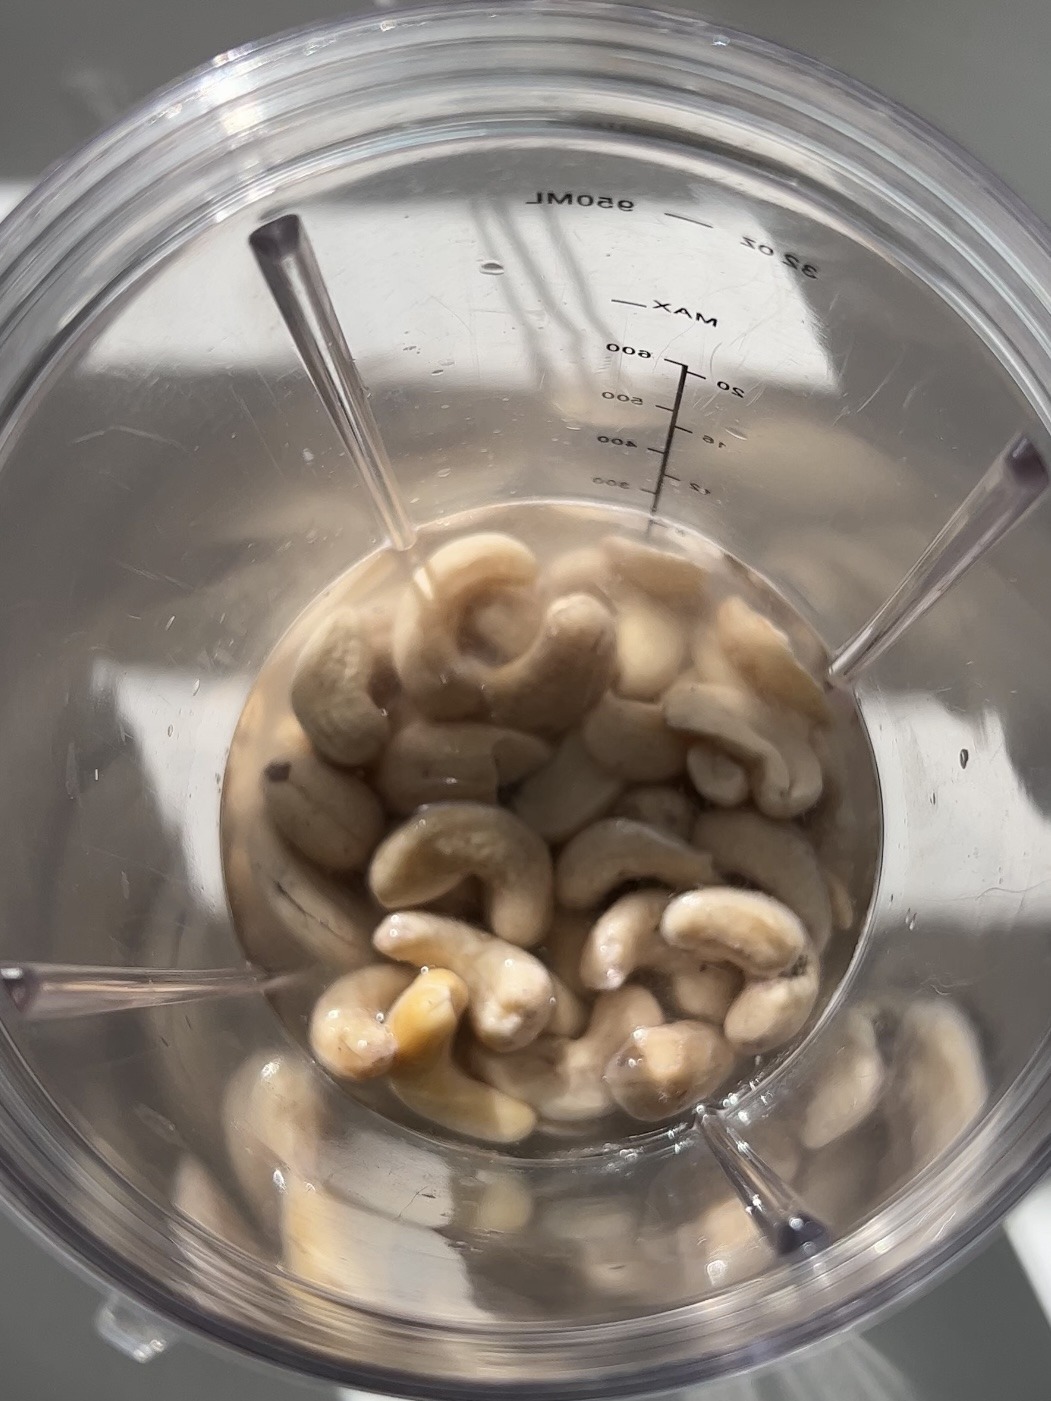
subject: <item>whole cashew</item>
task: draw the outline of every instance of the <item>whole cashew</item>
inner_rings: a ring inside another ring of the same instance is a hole
[[[628,591],[618,596],[616,617],[617,659],[616,690],[621,696],[638,701],[653,701],[672,683],[681,670],[686,649],[686,637],[682,621],[659,603],[639,591]]]
[[[562,739],[550,760],[524,780],[511,802],[513,810],[525,823],[547,841],[560,843],[604,814],[621,791],[622,781],[592,757],[578,733],[571,732]]]
[[[730,1007],[742,989],[743,979],[739,969],[715,964],[698,967],[682,966],[675,963],[667,965],[665,973],[669,997],[678,1012],[686,1017],[722,1026]]]
[[[330,985],[315,1004],[310,1020],[309,1037],[311,1049],[316,1059],[337,1078],[362,1081],[385,1074],[394,1065],[399,1045],[384,1018],[391,1005],[413,981],[413,975],[406,969],[383,964],[377,964],[343,976]]]
[[[630,881],[652,881],[678,890],[713,883],[714,866],[707,855],[663,832],[623,818],[609,818],[592,824],[571,839],[558,856],[555,875],[558,902],[570,909],[588,909],[598,904],[609,892]]]
[[[770,1262],[772,1255],[771,1247],[738,1198],[734,1196],[709,1209],[694,1226],[683,1230],[683,1245],[693,1254],[700,1252],[707,1256],[706,1272],[710,1283],[717,1291],[755,1275]]]
[[[749,792],[749,775],[741,764],[708,740],[697,740],[688,747],[686,755],[686,771],[697,792],[710,803],[722,807],[734,807],[744,802]]]
[[[835,1049],[816,1076],[802,1122],[801,1139],[803,1146],[810,1150],[822,1149],[851,1132],[871,1116],[878,1105],[883,1090],[885,1070],[871,1019],[861,1011],[853,1010],[846,1014]]]
[[[583,547],[562,553],[547,564],[542,577],[542,592],[549,598],[576,593],[590,593],[606,603],[612,595],[614,580],[608,556],[600,547]]]
[[[674,898],[663,912],[660,927],[662,936],[672,947],[687,951],[703,963],[730,963],[752,978],[768,978],[780,975],[797,963],[810,947],[810,941],[802,922],[786,906],[766,895],[730,887],[711,887],[685,893]]]
[[[376,659],[358,613],[344,608],[328,618],[309,639],[299,657],[291,682],[290,699],[292,710],[318,753],[333,763],[350,767],[371,763],[386,741],[389,727],[386,715],[376,704],[370,693]]]
[[[469,990],[471,1023],[481,1042],[500,1051],[518,1049],[536,1038],[552,1021],[578,1029],[585,1015],[573,993],[557,983],[535,956],[471,926],[422,911],[404,911],[387,917],[378,927],[372,940],[377,950],[391,958],[423,968],[434,965],[451,970],[463,979]]]
[[[658,600],[676,606],[699,606],[707,590],[709,570],[694,560],[621,536],[609,536],[603,540],[602,545],[615,575]]]
[[[581,961],[585,945],[589,937],[594,917],[588,912],[568,910],[556,907],[543,947],[546,964],[556,978],[579,997],[591,997],[591,991],[585,987],[581,977]]]
[[[797,915],[806,928],[817,952],[823,952],[831,935],[831,911],[826,883],[815,854],[805,835],[791,824],[773,821],[755,812],[741,810],[704,813],[697,819],[693,834],[694,845],[710,853],[722,877],[741,879],[773,896]]]
[[[629,789],[618,798],[611,811],[612,815],[626,818],[658,829],[684,842],[690,839],[697,811],[690,799],[674,787],[663,785],[645,785]]]
[[[386,1017],[386,1024],[396,1044],[395,1070],[402,1072],[421,1068],[437,1060],[453,1036],[469,1001],[469,992],[466,982],[450,971],[440,968],[428,968],[421,971],[391,1005]]]
[[[472,1066],[478,1075],[505,1092],[529,1103],[543,1118],[556,1123],[584,1122],[605,1115],[612,1107],[612,1097],[602,1078],[604,1067],[617,1048],[639,1027],[659,1024],[663,1019],[657,999],[640,987],[632,986],[601,995],[596,1001],[586,1032],[575,1040],[548,1036],[515,1055],[496,1055],[479,1046],[472,1051]]]
[[[983,1057],[974,1029],[962,1011],[947,999],[921,999],[908,1008],[901,1019],[884,1097],[885,1114],[897,1133],[907,1138],[905,1170],[914,1170],[929,1164],[949,1148],[974,1121],[985,1105],[989,1092]]]
[[[297,725],[283,736],[261,774],[265,809],[273,825],[289,844],[314,863],[337,873],[362,869],[383,831],[383,812],[371,788],[350,772],[330,766],[318,758],[304,732]]]
[[[542,616],[540,599],[535,588],[503,587],[489,590],[466,607],[460,634],[467,647],[489,663],[503,663],[519,656],[531,645],[540,627]]]
[[[537,737],[507,728],[476,722],[433,722],[412,719],[390,739],[376,771],[375,785],[389,809],[406,816],[425,804],[451,800],[496,803],[500,788],[518,782],[550,760],[551,747]]]
[[[662,955],[667,963],[670,951],[658,935],[661,918],[671,897],[668,890],[649,889],[624,894],[595,920],[581,954],[580,973],[585,987],[597,991],[610,991],[622,986],[635,970],[641,967],[661,966]]]
[[[616,1103],[634,1118],[651,1121],[674,1115],[712,1095],[726,1080],[734,1065],[734,1052],[720,1031],[709,1024],[690,1021],[682,1021],[663,1025],[638,1028],[607,1064],[604,1078]]]
[[[629,782],[663,782],[682,774],[685,764],[686,745],[680,735],[669,729],[660,706],[651,702],[629,699],[607,692],[585,718],[581,730],[582,739],[592,757],[612,773]]]
[[[716,612],[716,633],[725,654],[752,688],[763,698],[789,707],[819,724],[829,719],[828,703],[823,688],[796,657],[786,634],[748,605],[743,598],[734,596],[723,600]]]
[[[389,910],[422,904],[451,890],[464,876],[476,876],[486,888],[489,925],[497,936],[519,946],[530,946],[541,939],[551,918],[552,863],[546,844],[513,814],[494,806],[465,802],[430,804],[386,837],[374,853],[369,872],[369,883],[376,899]]]
[[[280,1194],[273,1177],[276,1169],[312,1171],[317,1159],[322,1132],[323,1104],[320,1073],[307,1059],[295,1060],[281,1052],[253,1054],[240,1066],[227,1083],[220,1110],[220,1122],[231,1168],[257,1221],[268,1230],[273,1227]]]
[[[706,615],[694,629],[690,636],[689,649],[694,675],[699,682],[741,690],[742,678],[730,661],[719,642],[715,629],[714,620]]]
[[[199,1160],[184,1153],[179,1160],[172,1178],[171,1199],[176,1211],[211,1235],[249,1255],[259,1255],[259,1244],[240,1211]],[[206,1266],[200,1247],[180,1231],[179,1244],[195,1265],[202,1268]]]
[[[851,929],[856,917],[854,901],[848,886],[840,876],[826,868],[824,874],[829,900],[833,927],[841,932]]]
[[[793,967],[781,976],[749,981],[730,1007],[723,1024],[723,1029],[729,1043],[742,1054],[755,1055],[781,1047],[798,1034],[811,1014],[819,992],[819,963],[808,940],[808,949]]]

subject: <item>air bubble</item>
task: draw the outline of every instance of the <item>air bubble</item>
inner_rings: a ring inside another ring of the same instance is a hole
[[[494,260],[488,260],[481,263],[479,269],[483,274],[490,275],[501,275],[506,271],[502,264]]]

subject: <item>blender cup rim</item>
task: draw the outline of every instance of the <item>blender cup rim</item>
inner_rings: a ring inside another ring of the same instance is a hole
[[[658,66],[672,95],[698,102],[698,89],[681,86],[689,76],[730,84],[743,102],[751,95],[779,103],[786,115],[816,123],[838,178],[848,166],[883,183],[957,250],[972,284],[992,296],[991,322],[1005,336],[1003,353],[1046,431],[1051,427],[1051,239],[1038,220],[1006,186],[925,122],[860,84],[788,49],[676,12],[586,0],[535,0],[512,10],[466,4],[388,11],[301,29],[234,50],[158,93],[54,167],[0,227],[0,435],[34,379],[110,294],[126,249],[99,252],[91,243],[109,220],[160,204],[165,180],[174,187],[206,139],[229,148],[214,154],[217,161],[249,146],[270,118],[265,111],[256,130],[228,121],[272,91],[284,90],[311,65],[318,84],[358,63],[411,58],[433,41],[439,51],[469,35],[482,47],[547,39],[553,69],[572,43],[601,57],[627,45],[639,62]],[[0,1189],[38,1228],[92,1271],[193,1329],[268,1359],[324,1376],[439,1398],[503,1392],[531,1396],[627,1394],[677,1385],[768,1360],[909,1294],[982,1236],[1051,1163],[1046,1117],[1051,1081],[1034,1065],[1010,1106],[1000,1103],[955,1153],[951,1173],[960,1182],[994,1135],[1006,1149],[993,1179],[954,1214],[942,1207],[942,1177],[909,1188],[943,1222],[923,1254],[904,1250],[898,1224],[893,1269],[875,1282],[840,1281],[841,1293],[812,1291],[810,1311],[754,1340],[698,1357],[682,1342],[677,1356],[648,1357],[641,1371],[632,1371],[631,1338],[661,1342],[661,1328],[675,1316],[685,1329],[698,1304],[613,1325],[582,1325],[571,1331],[612,1348],[611,1329],[629,1340],[619,1362],[604,1374],[582,1347],[575,1370],[554,1380],[524,1376],[530,1353],[520,1352],[520,1375],[448,1380],[337,1359],[222,1315],[218,1290],[204,1308],[122,1253],[74,1211],[63,1187],[77,1168],[44,1118],[27,1112],[24,1088],[15,1107],[0,1099],[0,1166]],[[215,197],[189,226],[169,203],[159,219],[169,241],[189,236],[230,209]],[[894,1200],[854,1235],[868,1239],[897,1204]],[[238,168],[244,205],[259,199],[259,188]],[[65,310],[42,330],[28,323],[59,303]],[[946,278],[940,290],[948,301],[955,290]],[[118,1180],[99,1158],[94,1167]],[[566,44],[550,43],[552,26]],[[33,1172],[48,1152],[47,1171]]]

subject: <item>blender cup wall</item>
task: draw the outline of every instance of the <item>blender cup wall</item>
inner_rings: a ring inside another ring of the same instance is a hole
[[[199,79],[156,141],[129,127],[52,184],[52,223],[15,215],[0,281],[5,436],[0,447],[3,769],[0,953],[5,957],[190,968],[238,961],[218,856],[219,798],[228,744],[256,670],[308,601],[383,538],[250,259],[246,237],[261,220],[294,208],[308,227],[411,514],[420,523],[535,499],[646,511],[707,536],[770,582],[834,648],[885,598],[1006,439],[1022,429],[1047,443],[1047,321],[1021,304],[1018,288],[1049,284],[1047,250],[955,156],[920,147],[908,120],[764,45],[587,5],[477,19],[468,6],[404,29],[364,23],[270,49],[257,70],[232,64]],[[900,1290],[1017,1191],[1046,1146],[1036,1130],[1048,1012],[1047,749],[1039,719],[1051,679],[1045,515],[1037,513],[864,676],[859,696],[880,782],[867,808],[883,826],[878,885],[856,956],[810,1037],[735,1107],[740,1126],[841,1238],[819,1261],[777,1265],[748,1232],[716,1241],[727,1195],[694,1135],[646,1136],[621,1151],[509,1164],[478,1148],[437,1144],[358,1109],[311,1067],[262,999],[7,1030],[0,1093],[7,1191],[96,1264],[177,1316],[295,1364],[418,1392],[519,1383],[597,1393],[695,1377],[811,1336]],[[309,1229],[342,1243],[338,1275],[305,1251],[281,1274],[276,1222],[257,1210],[248,1231],[200,1232],[170,1208],[172,1175],[187,1153],[205,1163],[252,1219],[252,1196],[231,1166],[218,1107],[236,1069],[250,1054],[279,1054],[309,1079],[326,1135],[309,1187],[285,1173]],[[859,1010],[871,1015],[892,1072],[881,1112],[823,1150],[798,1148],[798,1125]],[[899,1063],[949,1005],[965,1018],[944,1034],[977,1073],[948,1117]],[[618,1318],[616,1343],[590,1329]]]

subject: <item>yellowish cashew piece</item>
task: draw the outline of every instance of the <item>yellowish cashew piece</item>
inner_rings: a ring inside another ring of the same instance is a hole
[[[586,909],[596,906],[612,890],[630,881],[651,881],[676,890],[712,883],[715,879],[713,863],[707,855],[665,833],[624,818],[607,818],[587,827],[568,842],[557,858],[555,880],[558,902],[570,909]]]
[[[639,591],[628,591],[618,596],[616,617],[617,659],[616,690],[621,696],[639,701],[654,701],[673,682],[681,670],[686,648],[684,623],[666,607]]]
[[[752,978],[768,978],[781,974],[794,965],[811,948],[807,933],[799,918],[784,905],[766,895],[734,888],[713,886],[679,895],[668,904],[661,918],[661,933],[669,945],[693,954],[700,963],[730,963]]]
[[[563,737],[551,759],[522,782],[512,802],[513,811],[530,827],[548,842],[561,842],[600,817],[607,811],[622,789],[622,780],[596,761],[589,752],[579,734],[574,731]]]
[[[659,783],[676,777],[684,771],[687,743],[668,726],[660,705],[651,702],[628,699],[611,693],[606,694],[584,719],[581,729],[583,742],[594,759],[625,781]]]
[[[377,950],[391,958],[423,968],[431,965],[449,969],[463,979],[469,991],[471,1025],[483,1044],[501,1051],[516,1050],[533,1040],[552,1023],[567,1030],[578,1030],[584,1019],[583,1009],[570,991],[559,984],[533,955],[471,926],[423,911],[402,911],[383,920],[372,939]]]
[[[819,963],[809,940],[807,950],[793,967],[780,976],[749,981],[730,1007],[723,1024],[724,1034],[735,1050],[747,1055],[757,1055],[783,1046],[802,1030],[815,1005],[819,989]]]
[[[831,936],[832,920],[827,886],[815,853],[805,835],[790,823],[773,821],[757,813],[743,810],[702,813],[694,826],[693,841],[696,846],[710,853],[722,877],[742,879],[769,894],[793,911],[803,923],[817,952],[823,952]]]
[[[734,1053],[721,1032],[709,1024],[690,1021],[682,1021],[637,1029],[608,1063],[604,1077],[614,1099],[632,1117],[647,1121],[659,1120],[680,1112],[712,1095],[726,1080],[734,1065]]]
[[[383,832],[383,812],[371,788],[354,775],[320,760],[298,724],[282,735],[262,773],[264,805],[272,824],[287,842],[313,863],[339,873],[362,869]]]
[[[469,1001],[469,990],[463,979],[445,968],[428,968],[421,971],[391,1005],[386,1017],[386,1024],[396,1044],[395,1070],[405,1072],[428,1065],[438,1058],[452,1037]]]
[[[871,1019],[861,1011],[853,1010],[847,1013],[841,1026],[837,1045],[815,1078],[803,1119],[800,1136],[803,1147],[813,1151],[821,1149],[848,1134],[869,1118],[879,1104],[885,1080],[885,1070]]]
[[[377,964],[337,978],[316,1002],[310,1020],[309,1037],[311,1049],[316,1059],[336,1077],[356,1081],[367,1080],[387,1073],[394,1063],[398,1049],[397,1043],[384,1017],[393,1002],[412,983],[413,975],[408,970],[390,965]]]
[[[659,1005],[651,993],[634,985],[598,997],[585,1033],[574,1040],[548,1036],[516,1055],[496,1055],[479,1046],[472,1051],[472,1066],[477,1074],[506,1093],[527,1102],[545,1119],[555,1123],[585,1122],[605,1115],[612,1108],[612,1096],[602,1077],[604,1068],[618,1047],[639,1027],[659,1024],[663,1019]]]
[[[425,804],[451,800],[496,803],[501,787],[517,783],[550,760],[551,747],[536,736],[503,727],[477,722],[433,722],[412,719],[390,739],[376,771],[376,786],[390,810],[406,816]]]
[[[769,620],[750,607],[742,597],[734,596],[724,600],[716,611],[716,633],[725,654],[748,683],[763,699],[784,705],[818,723],[826,721],[830,715],[825,690],[796,657],[786,634]]]
[[[466,876],[476,876],[486,889],[487,923],[498,937],[523,947],[540,941],[551,919],[552,862],[546,844],[518,818],[500,807],[465,802],[432,804],[424,808],[388,836],[375,851],[369,871],[369,884],[375,896],[387,909],[400,909],[429,902],[453,889]]]
[[[697,813],[696,808],[687,796],[674,787],[663,785],[642,785],[627,790],[616,801],[611,811],[613,816],[622,817],[657,828],[682,841],[689,841]]]
[[[369,694],[375,666],[375,654],[358,613],[351,609],[340,609],[319,626],[301,652],[291,682],[290,699],[291,709],[319,754],[332,763],[352,767],[370,763],[379,753],[388,736],[388,719]]]
[[[656,599],[674,606],[698,606],[706,594],[709,570],[696,561],[624,536],[609,536],[603,540],[602,547],[610,563],[614,575]]]

